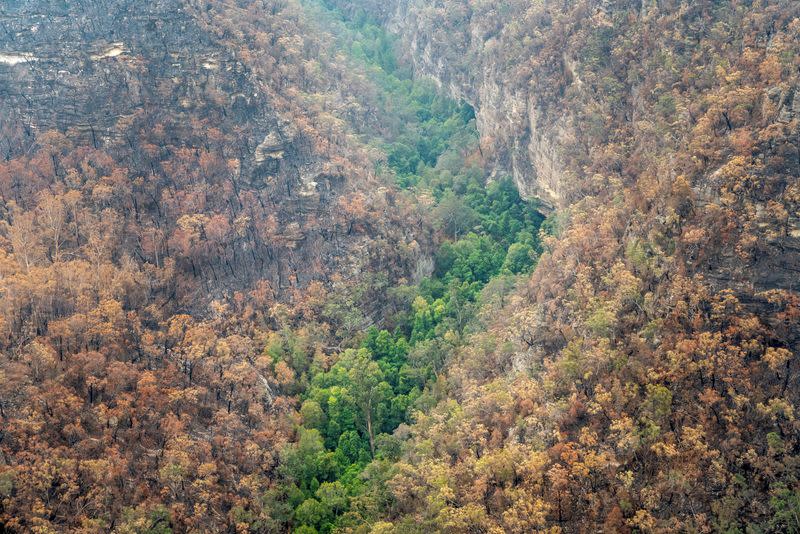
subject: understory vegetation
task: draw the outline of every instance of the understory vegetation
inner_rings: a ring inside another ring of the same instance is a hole
[[[795,0],[190,0],[18,0],[0,3],[0,445],[0,532],[157,534],[197,532],[335,534],[572,534],[585,532],[774,534],[800,532],[800,293],[800,3]]]
[[[70,93],[53,117],[49,106],[31,108],[38,131],[15,119],[14,98],[0,102],[11,118],[0,123],[5,153],[0,172],[0,524],[9,531],[133,533],[227,531],[326,533],[375,523],[393,502],[385,486],[403,447],[403,428],[446,397],[448,386],[441,378],[451,356],[480,324],[482,303],[504,298],[537,264],[542,217],[505,176],[491,176],[483,169],[472,107],[447,97],[431,80],[417,79],[398,57],[395,40],[367,17],[347,18],[321,3],[204,2],[156,4],[141,34],[127,17],[135,2],[116,0],[104,7],[82,2],[58,6],[65,14],[84,10],[122,34],[127,43],[106,54],[85,54],[103,28],[88,31],[73,17],[60,17],[46,32],[80,32],[83,48],[65,50],[82,61],[101,62],[103,83],[89,84],[66,71],[20,65],[15,73],[38,92],[43,77],[59,76],[52,84],[78,84],[107,110]],[[177,54],[205,54],[211,59],[200,65],[173,64],[154,43],[162,41]],[[95,112],[110,123],[103,128],[56,128],[80,117],[90,123]],[[45,49],[56,41],[23,25],[19,35]],[[35,2],[13,5],[14,21],[40,16]],[[108,96],[116,90],[129,92],[134,81],[142,91],[119,101]],[[27,87],[13,96],[31,102]]]
[[[377,170],[427,207],[441,238],[429,274],[415,284],[384,288],[390,300],[399,303],[395,312],[384,315],[382,323],[341,342],[349,347],[337,354],[309,356],[302,351],[308,342],[302,334],[287,327],[266,349],[277,365],[287,365],[297,380],[293,387],[301,402],[296,440],[281,451],[280,480],[265,499],[271,520],[304,534],[329,533],[338,528],[352,528],[377,520],[392,500],[384,484],[392,476],[403,445],[396,430],[443,399],[447,388],[438,378],[451,354],[464,340],[482,300],[506,296],[523,274],[530,273],[540,252],[539,233],[543,218],[530,203],[522,200],[510,178],[489,179],[478,154],[478,139],[471,107],[448,98],[429,79],[414,80],[408,68],[397,64],[394,39],[363,15],[349,21],[322,4],[310,4],[316,19],[326,21],[341,48],[375,80],[381,120],[374,129],[360,134],[386,154]],[[323,305],[330,312],[343,304],[335,298]]]

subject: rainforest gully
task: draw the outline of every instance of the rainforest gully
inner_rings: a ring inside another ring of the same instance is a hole
[[[786,0],[1,0],[0,5],[0,533],[284,533],[313,534],[800,533],[800,1]]]

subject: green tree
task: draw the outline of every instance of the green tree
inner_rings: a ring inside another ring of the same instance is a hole
[[[316,499],[312,498],[306,500],[295,509],[294,518],[297,524],[309,526],[320,527],[326,522],[333,518],[331,510]]]
[[[455,195],[452,191],[448,191],[437,206],[434,214],[437,227],[454,239],[458,239],[459,236],[472,229],[478,221],[478,217],[472,208],[468,206],[463,199]]]
[[[347,489],[340,481],[322,483],[317,491],[316,496],[320,503],[336,517],[347,510],[349,503],[349,497]]]
[[[369,440],[370,452],[374,457],[375,449],[375,437],[379,405],[390,397],[392,392],[388,383],[384,381],[384,376],[378,364],[373,360],[367,349],[348,349],[343,355],[342,359],[336,364],[346,371],[351,395],[361,412],[363,424]]]
[[[532,246],[526,243],[520,243],[518,242],[511,245],[508,250],[502,268],[503,272],[509,272],[513,274],[517,274],[529,271],[534,266],[533,251]]]

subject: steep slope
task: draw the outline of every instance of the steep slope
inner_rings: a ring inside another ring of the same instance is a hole
[[[330,207],[349,196],[381,187],[370,174],[367,154],[347,141],[346,128],[335,115],[354,98],[331,76],[314,74],[314,69],[341,70],[292,9],[256,2],[243,4],[163,1],[146,4],[120,1],[105,3],[22,2],[3,9],[5,62],[2,83],[6,159],[28,151],[35,138],[52,129],[64,132],[70,145],[107,152],[127,178],[142,178],[126,189],[104,192],[119,185],[99,180],[98,199],[132,204],[138,226],[156,227],[158,237],[137,235],[137,253],[155,265],[157,256],[177,255],[179,272],[192,271],[191,278],[214,281],[214,287],[242,287],[266,279],[275,293],[334,272],[356,272],[360,266],[346,264],[368,254],[352,254],[338,243],[338,234],[349,234],[345,241],[366,249],[368,240],[353,237],[351,221]],[[6,197],[27,208],[42,180],[32,180],[23,193],[13,182]],[[208,251],[193,246],[193,233],[202,233],[209,220],[216,227]],[[380,191],[369,194],[379,211],[386,202]],[[405,264],[397,274],[413,272],[414,266]],[[207,284],[197,289],[206,294],[213,292]],[[80,183],[81,188],[97,187],[96,183]],[[185,302],[196,300],[197,293],[190,293]],[[395,262],[387,260],[382,266],[388,270]],[[280,65],[306,65],[298,70]],[[311,104],[313,97],[328,104]]]
[[[0,523],[5,531],[75,532],[322,531],[368,524],[384,501],[361,481],[374,460],[388,465],[399,445],[391,433],[433,402],[443,361],[461,343],[482,287],[494,285],[505,294],[516,275],[532,268],[542,216],[520,197],[509,180],[486,181],[471,107],[438,94],[430,81],[414,81],[395,56],[392,38],[374,24],[349,25],[317,3],[164,1],[146,4],[120,0],[108,2],[17,2],[3,5],[2,104],[5,159],[0,166],[0,421]]]
[[[800,169],[800,6],[790,1],[557,0],[443,1],[80,0],[15,0],[0,7],[0,417],[0,526],[13,532],[513,532],[793,532],[800,529],[799,333]],[[551,215],[545,222],[517,193],[539,201]],[[422,78],[428,76],[458,101],[442,98]]]
[[[796,286],[800,246],[798,113],[798,5],[793,2],[434,2],[401,1],[392,3],[337,2],[343,10],[355,16],[365,11],[397,32],[419,73],[436,76],[443,87],[468,99],[476,108],[484,155],[498,168],[512,172],[521,191],[550,203],[559,232],[551,239],[528,285],[509,305],[485,310],[489,327],[451,362],[447,376],[452,391],[432,414],[419,414],[405,457],[391,483],[395,499],[384,530],[506,531],[563,530],[571,532],[618,531],[792,531],[798,502],[798,327],[800,298]]]
[[[353,124],[369,124],[376,120],[357,106],[352,88],[363,84],[363,73],[351,72],[326,44],[331,39],[306,22],[297,4],[276,2],[5,1],[0,8],[0,151],[0,448],[0,529],[23,532],[188,530],[232,531],[274,482],[280,447],[294,439],[294,371],[264,350],[285,324],[316,313],[319,321],[306,327],[307,343],[292,354],[312,357],[383,317],[385,303],[377,298],[390,285],[426,274],[433,229],[408,200],[375,174],[374,151],[352,136]]]

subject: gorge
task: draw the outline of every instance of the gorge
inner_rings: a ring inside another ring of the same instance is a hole
[[[798,353],[800,341],[800,4],[791,0],[154,0],[12,0],[0,5],[0,528],[9,532],[583,533],[684,532],[800,532]]]

